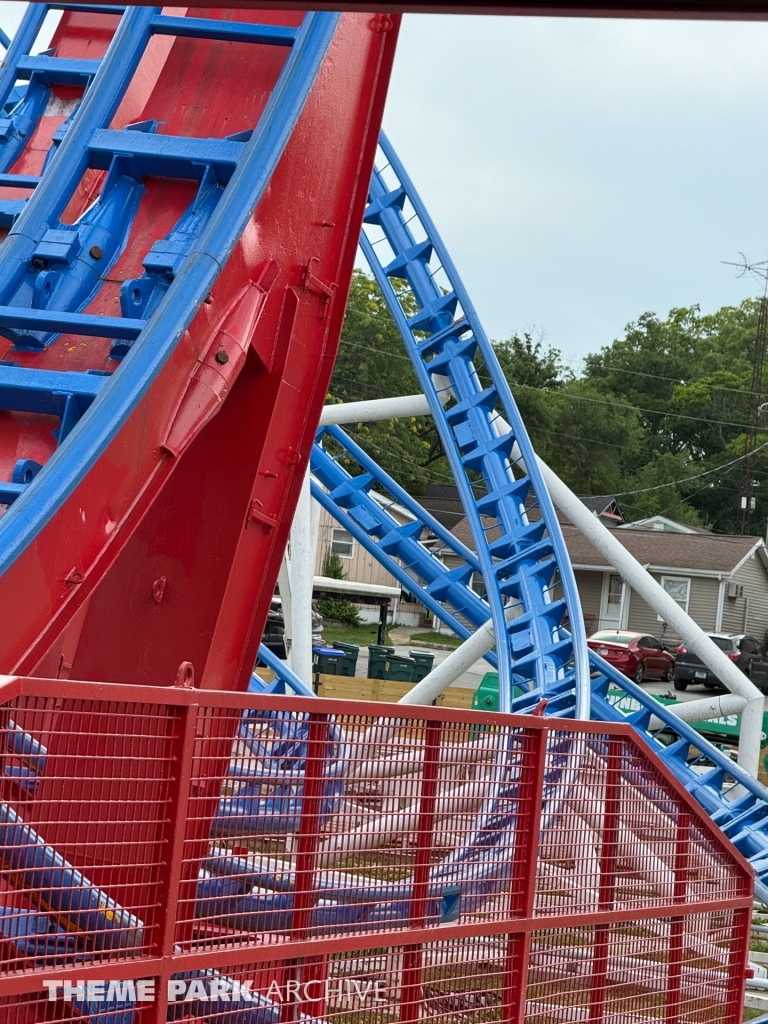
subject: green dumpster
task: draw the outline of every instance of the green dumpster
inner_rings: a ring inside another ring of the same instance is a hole
[[[486,672],[472,698],[472,708],[478,710],[498,712],[499,708],[499,677],[497,672]]]
[[[368,648],[369,652],[368,678],[373,679],[382,679],[386,678],[387,660],[390,655],[394,655],[394,648],[375,644],[370,644]]]
[[[499,685],[498,672],[492,671],[485,674],[472,699],[472,708],[478,710],[498,712],[500,707],[499,694]],[[514,683],[513,688],[513,699],[523,696],[526,690]]]
[[[344,657],[340,661],[338,668],[338,674],[343,676],[354,677],[356,673],[356,667],[360,649],[358,645],[345,643],[340,641],[334,641],[332,644],[333,647],[344,652]]]
[[[432,669],[435,655],[432,653],[411,650],[409,653],[416,666],[414,677],[414,682],[420,682]]]
[[[394,653],[387,656],[385,674],[384,678],[391,681],[408,682],[415,682],[416,664],[412,659],[395,655]]]

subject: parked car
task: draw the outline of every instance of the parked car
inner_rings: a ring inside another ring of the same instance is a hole
[[[763,693],[768,693],[768,660],[759,643],[753,636],[744,634],[713,634],[708,636],[755,684]],[[716,675],[684,643],[677,647],[676,666],[674,684],[676,690],[683,691],[691,684],[700,684],[712,689],[724,686]]]
[[[675,676],[675,658],[657,638],[647,634],[618,630],[603,630],[595,633],[587,639],[588,646],[622,673],[639,684],[646,678],[657,678],[671,682]]]
[[[279,658],[285,659],[287,655],[285,640],[285,625],[280,597],[275,597],[271,604],[262,638],[262,643]],[[323,618],[313,607],[312,612],[312,646],[323,646]]]

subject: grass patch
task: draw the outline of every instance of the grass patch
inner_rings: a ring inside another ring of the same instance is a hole
[[[743,1013],[743,1021],[746,1022],[763,1015],[765,1012],[764,1010],[748,1008],[744,1008]]]
[[[455,635],[430,632],[424,633],[416,633],[411,635],[410,642],[418,641],[427,643],[445,645],[457,647],[463,643],[462,639]]]
[[[336,641],[340,641],[345,643],[356,644],[361,647],[377,643],[378,629],[377,623],[358,626],[324,626],[323,635],[324,642],[329,645]],[[386,645],[393,646],[387,635]]]

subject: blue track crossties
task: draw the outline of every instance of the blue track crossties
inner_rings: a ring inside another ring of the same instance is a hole
[[[480,571],[480,564],[473,554],[426,512],[358,446],[338,427],[327,427],[320,431],[311,456],[312,494],[372,555],[382,562],[406,589],[419,594],[419,599],[460,636],[467,638],[472,631],[490,618],[490,607],[468,586],[473,573]],[[420,539],[429,529],[442,543],[466,563],[456,570],[449,570],[435,553],[421,543]],[[404,525],[393,516],[386,505],[396,503],[414,513],[414,522]],[[347,465],[352,461],[362,472],[353,476],[340,462],[341,455]]]
[[[254,128],[227,138],[204,139],[162,135],[156,122],[144,121],[119,132],[108,128],[153,33],[177,34],[179,19],[165,19],[156,8],[133,8],[126,11],[111,46],[58,152],[55,175],[45,173],[0,251],[0,332],[18,348],[38,353],[62,334],[113,339],[111,358],[123,358],[133,346],[141,347],[144,359],[130,358],[99,388],[98,401],[87,401],[80,388],[74,396],[64,389],[58,440],[67,440],[54,454],[55,474],[36,464],[19,467],[20,478],[1,483],[0,504],[13,504],[0,521],[4,565],[40,530],[52,508],[63,502],[140,401],[196,313],[242,233],[270,179],[307,98],[338,23],[336,14],[308,14],[298,29],[193,19],[188,35],[275,45],[286,50],[285,62],[263,113]],[[143,262],[144,274],[123,284],[119,317],[86,312],[130,238],[131,224],[144,189],[143,174],[198,181],[197,197],[169,234],[156,238]],[[61,222],[68,202],[89,167],[108,171],[99,197],[75,225]],[[45,392],[44,371],[7,367],[16,384],[11,395],[0,387],[0,408],[16,409]],[[88,430],[77,430],[77,449],[68,434],[87,412]],[[32,501],[32,507],[19,515],[20,506]]]
[[[374,172],[361,245],[402,335],[429,404],[464,505],[484,578],[496,637],[504,637],[503,645],[497,642],[502,710],[510,710],[513,686],[543,692],[570,680],[576,696],[576,712],[581,718],[589,715],[588,662],[585,632],[575,582],[551,501],[536,466],[534,453],[492,349],[442,243],[417,194],[387,140],[382,135],[381,144],[388,166]],[[481,481],[487,493],[476,499],[472,484]],[[570,622],[571,634],[563,629]]]
[[[7,52],[0,73],[0,173],[0,186],[24,189],[35,188],[40,179],[33,176],[8,173],[29,143],[51,100],[53,86],[67,86],[85,93],[95,78],[102,61],[58,57],[53,49],[36,55],[31,53],[47,15],[51,9],[65,9],[65,4],[30,4]],[[65,120],[53,133],[51,148],[45,158],[44,169],[48,167],[79,108],[81,100],[76,98],[67,101],[70,110]],[[0,227],[11,227],[23,210],[26,199],[0,199]],[[120,17],[124,8],[108,7],[100,8],[100,13]]]
[[[451,572],[439,561],[436,551],[419,544],[416,552],[399,544],[401,526],[374,492],[383,493],[406,507],[416,520],[409,528],[413,537],[427,536],[427,526],[443,544],[442,529],[420,505],[407,495],[337,427],[319,430],[312,454],[313,495],[393,576],[462,638],[488,619],[489,607],[468,589],[477,560],[452,538],[451,553],[464,561]],[[757,895],[768,900],[768,790],[670,710],[590,651],[586,674],[591,690],[591,717],[599,721],[626,722],[634,728],[755,869]],[[424,315],[406,316],[389,281],[388,271],[405,269],[415,257],[426,267],[428,246],[416,244],[387,264],[377,254],[382,242],[363,237],[361,244],[368,256],[420,377],[425,380],[425,351],[441,352],[446,341],[453,345],[439,363],[427,362],[428,369],[453,372],[452,362],[476,351],[462,324],[450,325],[423,341],[413,325],[430,326]],[[511,706],[515,712],[532,711],[540,694],[548,697],[547,715],[572,716],[576,701],[574,674],[565,672],[557,682],[512,695]],[[382,194],[382,177],[375,178],[369,219],[378,222],[387,210],[401,211],[414,191],[386,141],[385,152],[402,184]],[[475,452],[472,429],[463,426],[467,418],[461,410],[454,414],[459,454],[472,460]],[[478,502],[466,486],[461,488],[466,510],[476,508],[481,515],[500,500],[494,495]],[[481,388],[466,387],[466,408],[494,408]],[[515,436],[527,466],[535,463],[522,425],[518,419]],[[471,308],[453,267],[441,251],[440,258],[451,270],[451,281],[464,311]],[[450,292],[432,298],[432,313],[451,308],[456,298]],[[529,523],[520,520],[511,524],[534,546],[547,543],[546,536],[530,541]],[[489,574],[488,595],[497,591],[503,601],[504,576]],[[443,413],[435,401],[440,382],[431,391],[424,387],[444,432]],[[432,240],[437,237],[420,203],[415,207]],[[502,393],[509,390],[501,374],[493,382]],[[501,397],[506,419],[511,397]],[[469,322],[474,336],[477,329],[476,318]],[[552,543],[559,556],[562,544]],[[458,607],[463,615],[456,627]],[[522,546],[523,557],[532,553]],[[517,499],[524,501],[521,488]]]

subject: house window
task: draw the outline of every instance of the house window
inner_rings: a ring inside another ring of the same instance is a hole
[[[483,599],[487,599],[487,591],[483,574],[475,572],[472,576],[470,587],[477,595]]]
[[[332,530],[331,553],[344,558],[352,558],[354,549],[354,539],[351,533],[341,528],[335,528]]]
[[[677,577],[661,577],[661,586],[665,591],[681,608],[684,612],[688,613],[688,607],[690,591],[690,579]],[[657,617],[661,620],[662,616]]]
[[[620,606],[622,601],[623,591],[623,581],[621,576],[616,574],[611,574],[609,577],[608,588],[606,600],[609,607],[609,613],[611,610],[611,606],[615,606],[615,614],[618,615]]]

